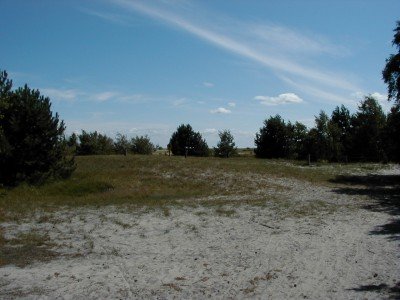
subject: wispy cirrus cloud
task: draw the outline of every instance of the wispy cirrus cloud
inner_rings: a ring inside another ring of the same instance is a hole
[[[274,24],[255,24],[249,26],[248,30],[262,41],[274,48],[280,51],[284,51],[289,53],[302,54],[308,54],[312,55],[317,54],[326,54],[336,56],[347,56],[351,54],[350,50],[344,46],[338,45],[330,41],[325,37],[309,33],[303,33],[297,30]]]
[[[115,98],[120,94],[116,92],[107,91],[105,92],[98,93],[91,95],[91,99],[96,100],[94,101],[102,102],[107,101],[111,99]]]
[[[41,93],[46,96],[52,99],[63,101],[75,101],[78,97],[83,95],[83,93],[78,90],[72,89],[66,89],[46,88],[42,88],[44,89],[40,89]]]
[[[141,103],[149,101],[155,101],[154,97],[144,95],[140,94],[134,94],[124,93],[112,91],[92,92],[84,91],[77,89],[71,89],[55,88],[51,87],[49,88],[41,88],[40,90],[43,95],[48,97],[52,100],[65,101],[71,101],[71,102],[79,100],[82,101],[89,101],[102,102],[111,101],[131,103]]]
[[[309,36],[303,35],[298,32],[283,27],[273,26],[257,25],[255,33],[244,36],[225,29],[230,26],[220,26],[219,21],[202,20],[198,18],[192,18],[182,11],[173,11],[175,5],[162,5],[163,3],[159,1],[153,2],[118,0],[109,0],[113,3],[121,7],[140,13],[167,24],[185,31],[213,45],[221,48],[273,70],[277,74],[284,74],[294,76],[308,81],[311,86],[317,86],[317,89],[323,89],[327,86],[333,88],[352,92],[360,89],[341,75],[336,74],[305,65],[301,60],[295,61],[288,55],[284,55],[285,50],[287,52],[296,45],[293,40],[297,42],[297,47],[304,52],[313,53],[337,54],[346,51],[344,47],[336,46],[332,43],[328,43],[321,38],[314,40]],[[235,27],[239,32],[252,32],[248,30],[254,24],[248,24],[240,23],[242,29]],[[276,46],[265,48],[261,45],[263,40],[271,45]],[[224,19],[223,17],[219,18],[214,17],[212,20]],[[285,34],[289,37],[281,36]]]
[[[269,106],[273,106],[277,105],[293,103],[302,103],[303,101],[304,100],[297,95],[293,93],[284,93],[275,97],[267,96],[255,96],[254,99],[260,101],[261,104]]]
[[[121,25],[128,26],[131,24],[129,20],[126,16],[119,14],[112,13],[106,12],[102,12],[94,10],[84,9],[80,9],[80,11],[90,16],[93,16],[110,22]]]

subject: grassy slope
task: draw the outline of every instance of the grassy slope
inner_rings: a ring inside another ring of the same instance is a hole
[[[307,181],[317,184],[328,184],[328,180],[334,178],[337,174],[361,167],[357,165],[328,165],[317,167],[306,167],[297,162],[255,159],[254,157],[242,157],[226,159],[212,158],[195,158],[171,157],[159,155],[149,156],[113,156],[98,156],[76,157],[77,169],[71,178],[64,181],[49,183],[39,187],[24,185],[10,190],[0,189],[0,221],[11,217],[18,218],[22,215],[37,210],[52,210],[62,206],[74,207],[88,205],[100,206],[114,204],[130,204],[140,206],[159,206],[175,203],[176,200],[217,195],[251,195],[258,187],[257,179],[260,175],[277,178],[281,177],[298,179]]]

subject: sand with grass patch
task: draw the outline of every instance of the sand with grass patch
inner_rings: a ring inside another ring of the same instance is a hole
[[[170,208],[170,216],[164,216],[161,211],[134,213],[124,212],[117,208],[94,210],[69,211],[59,214],[57,223],[29,224],[33,228],[48,232],[60,256],[49,262],[38,262],[22,268],[11,265],[0,268],[0,298],[26,297],[30,298],[41,297],[74,299],[125,298],[169,298],[202,299],[206,297],[219,298],[318,299],[327,298],[346,299],[365,298],[370,299],[385,298],[390,295],[389,287],[396,285],[399,275],[398,241],[370,234],[371,229],[387,221],[388,215],[364,210],[347,211],[342,208],[329,215],[298,218],[282,218],[268,208],[243,206],[230,208],[235,213],[228,216],[219,215],[214,208]],[[378,291],[363,290],[364,286],[380,286],[382,283],[389,288]],[[10,232],[19,230],[19,226],[10,224]]]
[[[29,264],[18,266],[11,264],[0,267],[0,298],[101,299],[113,298],[198,299],[210,298],[227,299],[384,299],[400,297],[400,274],[398,217],[393,208],[372,209],[378,200],[366,194],[341,190],[342,186],[317,185],[294,179],[259,176],[255,191],[250,194],[220,195],[181,200],[182,205],[168,206],[157,209],[133,209],[128,206],[107,206],[99,208],[64,209],[49,215],[38,214],[32,219],[1,224],[6,240],[41,233],[50,243],[37,245],[55,254],[50,260],[37,257]],[[251,198],[257,200],[257,205],[243,204]],[[398,168],[391,168],[387,174],[398,174]],[[256,180],[247,175],[249,183]]]

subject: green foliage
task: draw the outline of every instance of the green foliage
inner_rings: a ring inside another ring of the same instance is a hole
[[[369,161],[379,161],[385,158],[383,135],[383,131],[386,126],[386,117],[382,109],[377,100],[370,96],[366,96],[359,106],[358,111],[352,118],[352,160]]]
[[[307,127],[303,124],[299,122],[297,122],[293,125],[289,122],[288,126],[290,146],[290,149],[288,158],[300,159],[304,159],[306,158],[308,153],[305,150],[305,145],[307,138],[308,132]]]
[[[7,80],[7,72],[0,72],[0,116],[1,140],[0,149],[0,183],[8,185],[13,185],[23,181],[27,181],[33,183],[39,183],[49,177],[68,177],[74,170],[74,160],[66,158],[64,135],[65,127],[63,121],[60,121],[57,113],[52,115],[50,99],[41,95],[39,91],[31,89],[26,85],[11,92],[11,81]]]
[[[12,86],[12,82],[9,78],[8,80],[8,75],[6,71],[0,71],[0,121],[5,118],[4,117],[4,113],[7,108],[9,104],[11,93]],[[0,155],[4,153],[9,150],[9,145],[5,136],[4,133],[1,123],[0,124]]]
[[[387,118],[387,122],[385,130],[385,138],[386,144],[385,144],[388,157],[392,160],[397,161],[395,162],[400,162],[400,104],[396,104],[398,105],[393,106]]]
[[[323,111],[321,111],[319,115],[315,117],[316,131],[316,140],[317,146],[316,144],[317,149],[316,154],[316,158],[319,160],[328,160],[329,156],[329,133],[328,128],[329,118],[327,114]]]
[[[192,128],[188,123],[187,125],[181,124],[177,129],[177,131],[172,134],[169,145],[170,145],[172,153],[175,155],[185,155],[186,153],[190,156],[209,156],[209,149],[207,144],[199,132],[194,132]]]
[[[130,144],[126,136],[120,133],[117,133],[116,138],[114,143],[114,147],[115,153],[120,154],[126,155],[131,145]]]
[[[351,116],[349,110],[342,104],[340,108],[337,106],[332,113],[329,123],[328,127],[330,134],[331,139],[330,144],[330,149],[331,153],[330,158],[331,161],[346,161],[350,152],[351,142]]]
[[[131,151],[136,154],[142,154],[149,155],[153,153],[156,149],[154,145],[151,143],[150,138],[146,135],[144,136],[135,136],[137,137],[131,139]]]
[[[279,114],[264,121],[264,127],[260,129],[259,133],[256,134],[255,143],[256,147],[255,152],[256,156],[262,158],[281,158],[288,157],[291,147],[291,125],[287,126]]]
[[[382,72],[382,76],[384,81],[388,86],[388,100],[392,99],[400,105],[400,20],[399,20],[395,29],[394,30],[395,34],[392,42],[394,46],[396,46],[398,50],[398,54],[393,54],[386,60],[386,64],[384,69]]]
[[[214,155],[218,157],[224,157],[228,158],[229,157],[237,154],[237,149],[235,146],[234,139],[232,135],[229,130],[225,130],[220,132],[219,133],[220,140],[218,143],[216,148],[214,148]]]
[[[82,129],[82,133],[78,136],[79,140],[79,144],[77,147],[76,151],[78,155],[102,155],[109,154],[113,153],[114,147],[114,143],[112,139],[105,135],[98,133],[97,131],[93,132],[87,132]]]
[[[70,155],[74,155],[76,154],[76,150],[78,146],[78,136],[74,133],[66,140],[67,150]]]

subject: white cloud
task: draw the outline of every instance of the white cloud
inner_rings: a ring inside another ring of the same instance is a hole
[[[41,93],[46,96],[50,98],[51,100],[55,99],[56,100],[60,100],[75,101],[78,96],[84,94],[74,89],[63,89],[47,88],[43,88],[45,89],[41,89]]]
[[[203,82],[203,86],[208,87],[209,88],[214,87],[214,84],[210,82]]]
[[[114,92],[101,92],[103,93],[93,94],[91,97],[92,99],[96,101],[103,102],[111,99],[114,98],[119,95],[118,93]]]
[[[204,129],[203,132],[203,134],[214,134],[218,133],[218,130],[214,128],[207,128],[209,129]]]
[[[222,107],[219,107],[219,108],[211,110],[210,113],[215,114],[230,114],[231,112],[232,111]]]
[[[336,93],[337,91],[333,92],[329,92],[329,90],[327,89],[323,89],[317,88],[308,84],[304,82],[296,82],[284,76],[280,76],[279,78],[290,85],[303,92],[304,93],[317,97],[317,99],[323,100],[335,103],[346,104],[348,104],[354,106],[356,102],[348,97],[347,95],[345,96],[340,95]]]
[[[355,99],[358,100],[362,100],[364,98],[365,94],[363,92],[359,91],[353,93],[352,92],[350,96]]]
[[[391,104],[387,99],[387,94],[382,94],[378,92],[376,92],[369,94],[364,93],[360,91],[353,93],[350,95],[357,100],[357,102],[364,100],[364,97],[369,96],[370,96],[377,100],[378,102],[381,106],[384,111],[389,112],[391,108]]]
[[[181,98],[176,100],[175,100],[171,103],[175,106],[180,106],[186,103],[187,101],[187,99],[185,98]]]
[[[236,107],[236,103],[234,102],[229,102],[228,105],[230,107]]]
[[[304,101],[299,96],[293,93],[283,93],[285,94],[281,94],[276,97],[264,96],[255,96],[254,98],[255,100],[259,100],[261,104],[271,106],[283,104],[294,103],[301,103]]]
[[[384,102],[388,102],[387,100],[387,98],[388,100],[387,95],[379,93],[380,92],[375,92],[370,95],[377,100],[379,100],[377,101],[381,103]]]

